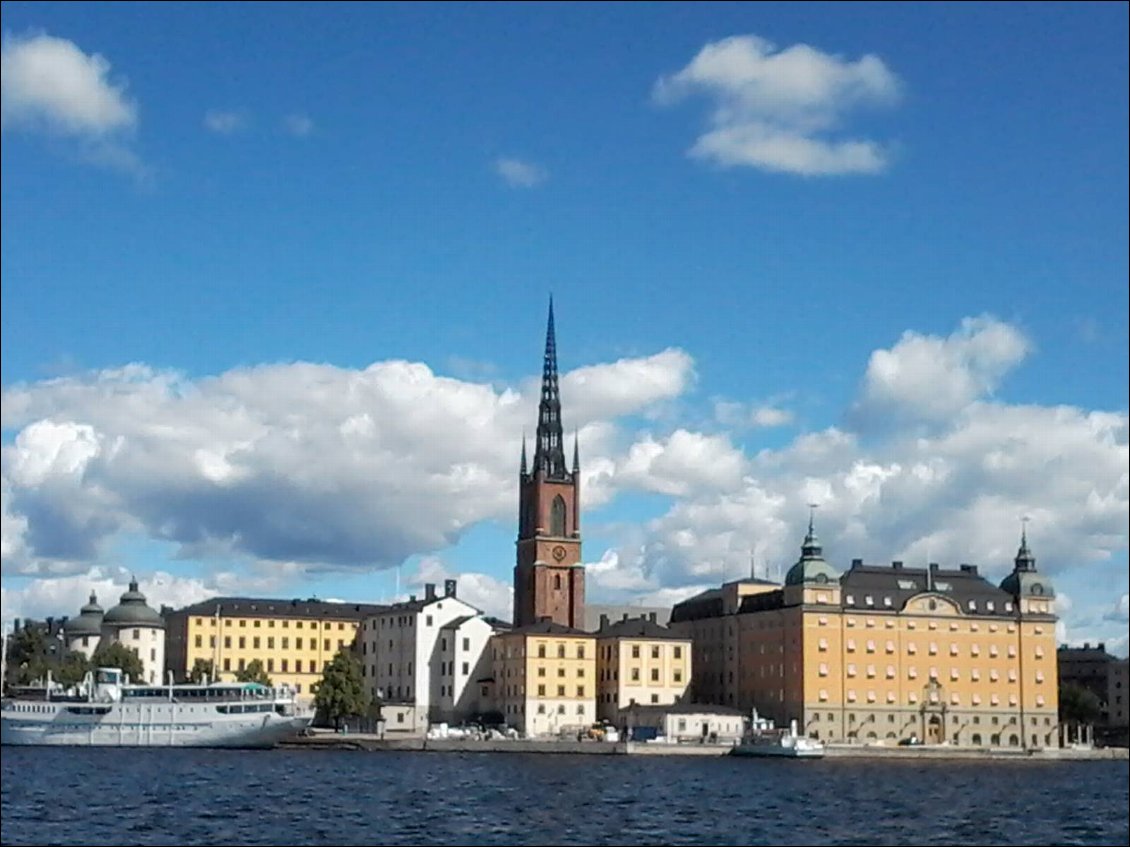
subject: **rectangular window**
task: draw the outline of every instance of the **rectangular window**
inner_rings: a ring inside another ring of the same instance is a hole
[[[659,682],[659,668],[651,668],[651,682]]]
[[[560,684],[557,688],[557,692],[559,697],[565,697],[565,686]]]
[[[427,615],[426,618],[426,626],[430,626],[429,627],[433,625],[433,616],[431,615]]]
[[[577,697],[585,697],[585,686],[581,685],[577,687]]]
[[[330,639],[323,639],[323,648],[326,653],[331,650],[330,643]]]
[[[200,648],[202,647],[203,640],[201,635],[196,635],[194,640],[195,644],[195,647]]]
[[[238,642],[238,646],[240,649],[244,649],[246,645],[246,636],[240,636]]]
[[[257,637],[253,637],[253,649],[259,650],[260,646],[260,637],[256,636]]]
[[[281,668],[282,672],[287,672],[289,669],[289,663],[288,659],[284,658],[281,661]]]
[[[469,662],[462,662],[462,674],[466,676],[469,672]]]
[[[223,661],[223,667],[224,671],[230,671],[231,667],[231,662],[230,658],[225,658]]]
[[[674,659],[682,659],[682,650],[681,646],[674,646]]]
[[[681,683],[682,679],[682,671],[677,669],[673,671],[673,681],[676,683]]]
[[[640,658],[640,650],[639,645],[632,645],[631,652],[631,658]]]
[[[267,640],[267,648],[270,649],[274,649],[274,637],[268,637]]]
[[[565,644],[559,643],[557,646],[557,654],[558,658],[565,658],[566,652]]]
[[[268,658],[267,663],[267,672],[274,672],[274,658]]]
[[[640,677],[640,668],[631,668],[631,681],[639,681]]]
[[[577,648],[577,659],[585,659],[585,644],[579,644]]]
[[[653,659],[658,659],[660,656],[660,648],[656,645],[652,645],[651,655]]]
[[[537,687],[537,695],[540,697],[545,697],[545,692],[546,686],[543,684],[539,684]]]
[[[224,648],[231,648],[231,636],[226,636],[225,634],[224,639]]]
[[[468,651],[471,649],[470,644],[470,640],[467,636],[462,639],[462,648],[464,651]]]
[[[545,675],[545,667],[539,666],[537,669],[537,676],[540,677],[544,677]]]
[[[538,650],[537,654],[539,658],[546,658],[546,644],[538,644]]]

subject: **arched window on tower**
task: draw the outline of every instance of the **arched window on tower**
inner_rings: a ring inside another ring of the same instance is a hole
[[[560,590],[562,586],[561,576],[557,573],[554,577],[554,590]]]
[[[565,520],[566,508],[564,499],[561,495],[557,495],[552,503],[551,512],[551,536],[561,537],[565,535]]]

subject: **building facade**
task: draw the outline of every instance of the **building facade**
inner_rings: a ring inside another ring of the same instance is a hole
[[[92,590],[88,603],[82,607],[79,616],[65,620],[63,628],[68,649],[81,653],[89,661],[93,656],[100,642],[104,615],[104,611],[97,601],[96,595]]]
[[[524,627],[547,617],[564,627],[581,628],[584,623],[585,576],[581,556],[580,511],[580,476],[578,446],[574,439],[572,469],[566,466],[558,380],[553,307],[551,299],[549,308],[535,449],[532,468],[528,465],[525,441],[523,437],[519,479],[519,522],[514,579],[514,627]]]
[[[824,740],[892,743],[913,736],[924,742],[974,746],[1045,747],[1058,743],[1054,590],[1038,571],[1024,535],[1012,571],[997,588],[978,574],[977,566],[909,568],[896,561],[889,567],[867,566],[857,559],[842,576],[825,561],[811,521],[799,561],[790,569],[783,587],[751,579],[706,592],[674,607],[671,628],[695,639],[693,698],[757,712],[783,726],[795,719],[804,733]]]
[[[597,642],[593,634],[559,624],[547,617],[536,623],[496,634],[490,641],[490,686],[484,684],[484,691],[493,692],[493,705],[507,724],[528,737],[553,736],[584,731],[596,721],[597,661]]]
[[[1094,723],[1094,737],[1097,743],[1114,746],[1127,746],[1128,718],[1127,690],[1128,659],[1121,659],[1107,652],[1105,643],[1092,644],[1086,643],[1079,647],[1060,646],[1057,654],[1059,683],[1061,687],[1076,686],[1090,692],[1098,703],[1099,713]]]
[[[129,583],[128,590],[120,596],[119,604],[108,610],[102,618],[100,645],[120,643],[136,652],[142,662],[144,679],[132,681],[138,683],[159,684],[165,682],[165,653],[166,623],[161,614],[148,606],[145,595],[140,592],[136,578]]]
[[[431,723],[460,721],[473,715],[479,708],[478,680],[489,673],[485,652],[493,630],[479,610],[458,598],[456,580],[445,580],[443,595],[437,593],[435,584],[425,584],[425,596],[382,608],[362,621],[360,632],[360,654],[363,676],[371,698],[381,701],[388,732],[422,733]]]
[[[211,662],[218,679],[233,681],[236,675],[257,659],[273,683],[292,687],[306,703],[313,698],[312,686],[321,679],[324,668],[340,650],[349,648],[353,643],[362,619],[385,607],[368,604],[340,603],[316,600],[221,597],[201,602],[167,614],[166,639],[169,669],[177,680],[185,681],[198,661]]]
[[[607,617],[602,618],[597,633],[597,718],[619,725],[621,710],[632,705],[667,706],[682,701],[690,685],[692,666],[692,643],[690,639],[658,624],[654,616],[630,618],[625,615],[619,620],[611,623]]]

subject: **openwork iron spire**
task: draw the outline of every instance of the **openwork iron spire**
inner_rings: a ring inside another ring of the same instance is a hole
[[[822,549],[814,528],[814,515],[818,504],[809,504],[810,513],[810,517],[807,534],[802,545],[802,557],[807,559],[812,558],[822,558]]]
[[[1036,565],[1036,561],[1034,556],[1029,548],[1026,533],[1026,525],[1029,520],[1028,516],[1021,519],[1022,529],[1021,544],[1014,562],[1017,570],[1035,570]]]
[[[556,352],[553,304],[551,295],[549,306],[540,403],[534,464],[535,471],[543,470],[548,478],[567,478],[567,470],[564,454]]]

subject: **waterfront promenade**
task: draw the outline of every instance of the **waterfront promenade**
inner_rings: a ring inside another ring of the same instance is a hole
[[[384,738],[374,734],[318,733],[285,742],[282,746],[292,749],[383,751],[533,753],[548,754],[678,756],[721,756],[729,753],[731,744],[662,743],[519,739],[431,739],[422,737]],[[945,759],[1031,761],[1091,761],[1130,760],[1130,752],[1125,748],[1050,748],[1031,750],[1012,748],[967,748],[944,745],[907,747],[853,744],[827,744],[825,758],[878,758],[896,760]]]

